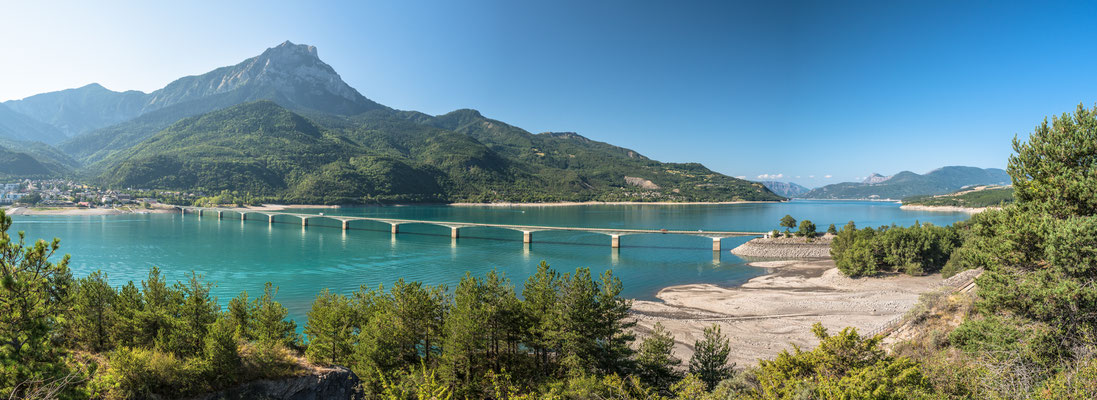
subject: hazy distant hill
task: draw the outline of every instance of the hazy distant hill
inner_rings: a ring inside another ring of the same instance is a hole
[[[0,104],[0,138],[11,140],[24,141],[37,141],[45,143],[55,143],[65,138],[64,134],[59,130],[52,126],[25,115],[12,110],[4,104]]]
[[[770,190],[779,195],[790,198],[799,196],[810,191],[810,189],[795,183],[790,182],[768,181],[761,181],[761,183]]]
[[[8,139],[0,138],[0,176],[7,177],[34,177],[39,178],[58,177],[71,174],[78,163],[74,160],[52,147],[39,142],[31,142],[13,141]]]
[[[53,126],[69,137],[90,131],[102,127],[119,123],[134,118],[143,112],[147,102],[147,94],[137,91],[117,92],[109,90],[98,84],[94,83],[78,88],[40,94],[23,99],[3,102],[12,110]]]
[[[984,169],[973,167],[949,166],[934,170],[924,175],[920,175],[909,171],[903,171],[884,180],[872,179],[878,183],[863,183],[848,182],[829,185],[814,189],[802,195],[801,198],[820,199],[898,199],[912,196],[942,194],[952,192],[971,185],[1008,184],[1011,180],[1005,170],[992,168]]]

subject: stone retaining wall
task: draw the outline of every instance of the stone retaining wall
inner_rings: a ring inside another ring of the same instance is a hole
[[[782,238],[778,239],[764,238],[759,238],[747,242],[731,250],[732,254],[749,257],[790,259],[803,258],[830,258],[830,240],[821,238],[811,242],[807,242],[803,239],[797,238]]]

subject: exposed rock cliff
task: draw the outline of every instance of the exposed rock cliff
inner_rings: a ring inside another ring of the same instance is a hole
[[[234,388],[194,398],[194,400],[323,400],[357,400],[365,398],[360,388],[360,380],[349,368],[337,367],[318,369],[306,375],[274,380],[262,380],[247,383]]]

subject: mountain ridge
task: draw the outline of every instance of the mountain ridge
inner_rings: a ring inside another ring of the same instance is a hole
[[[453,126],[455,121],[466,130],[481,129],[482,138],[515,133],[516,128],[465,111],[458,120],[443,114],[438,121],[417,117],[418,122],[387,114],[351,118],[326,115],[318,122],[269,101],[257,101],[183,119],[132,148],[117,152],[103,160],[99,180],[110,187],[188,188],[214,192],[225,190],[245,191],[261,198],[300,203],[443,202],[639,200],[654,201],[781,200],[761,185],[747,183],[715,173],[697,164],[668,164],[637,157],[634,151],[590,140],[574,134],[517,136],[515,140],[533,140],[535,154],[507,155],[515,149],[504,145],[490,146],[477,140],[473,134],[444,130],[433,125]],[[657,182],[660,190],[635,191],[626,181],[626,173]],[[602,150],[608,146],[617,149],[613,155]],[[388,125],[386,130],[371,129]]]
[[[961,166],[945,166],[920,175],[909,171],[902,171],[890,176],[885,180],[876,180],[876,183],[869,183],[869,178],[862,182],[846,182],[829,185],[814,189],[799,197],[809,199],[889,199],[898,200],[906,197],[949,193],[967,186],[1009,183],[1010,179],[1005,170],[994,168],[981,169],[983,168]]]
[[[140,116],[80,134],[61,142],[57,147],[80,161],[80,176],[116,188],[134,187],[203,191],[236,190],[286,202],[354,203],[436,201],[490,202],[495,201],[718,201],[783,199],[761,185],[714,172],[697,163],[664,163],[652,160],[633,150],[594,140],[573,132],[548,132],[535,134],[467,108],[432,116],[420,112],[396,110],[372,101],[342,81],[335,69],[320,60],[316,48],[287,41],[234,65],[179,79],[145,96]],[[127,92],[112,92],[96,84],[53,97],[74,96],[80,93],[103,93],[110,99]],[[300,122],[296,128],[275,129],[254,118]],[[649,183],[638,187],[628,181]],[[283,136],[262,136],[277,131]],[[70,98],[66,104],[82,104]]]
[[[766,188],[779,195],[790,198],[799,196],[810,191],[811,189],[792,182],[768,181],[760,181]]]

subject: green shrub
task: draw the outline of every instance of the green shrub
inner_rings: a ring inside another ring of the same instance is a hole
[[[946,265],[953,253],[962,243],[962,237],[957,226],[940,227],[929,224],[916,224],[910,227],[886,226],[875,229],[870,228],[858,229],[851,222],[840,231],[832,242],[831,253],[837,267],[845,274],[852,277],[875,275],[880,272],[901,272],[913,275],[938,272]]]
[[[172,354],[148,349],[122,347],[111,352],[105,372],[96,377],[92,386],[102,391],[105,398],[112,399],[150,398],[158,396],[176,397],[184,395],[197,393],[207,388],[204,379],[204,369],[201,362],[181,359]]]
[[[1078,362],[1071,368],[1065,369],[1046,381],[1036,392],[1037,397],[1048,399],[1092,399],[1097,398],[1097,358],[1089,358]]]
[[[928,396],[931,391],[928,382],[922,374],[918,363],[907,358],[889,356],[879,345],[880,337],[863,338],[852,328],[843,329],[839,334],[831,336],[821,324],[816,323],[812,329],[820,343],[813,351],[805,352],[794,346],[794,352],[784,351],[771,361],[763,360],[759,363],[758,379],[763,398],[819,398],[900,399]]]
[[[815,224],[808,220],[804,220],[800,222],[798,230],[796,234],[798,236],[810,238],[815,238],[817,234]]]

